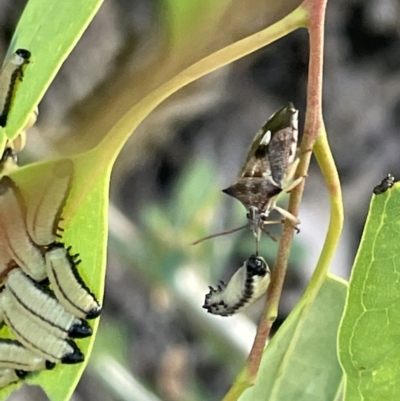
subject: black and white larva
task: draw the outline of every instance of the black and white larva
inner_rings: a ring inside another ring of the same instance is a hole
[[[80,276],[76,266],[81,262],[76,260],[77,255],[71,255],[70,250],[65,248],[63,244],[54,244],[45,254],[48,277],[58,301],[65,309],[74,315],[83,319],[90,319],[97,318],[101,312],[101,306],[84,282]]]
[[[9,297],[13,300],[15,308],[32,320],[38,323],[50,333],[60,338],[84,338],[92,335],[92,329],[86,321],[78,318],[65,310],[50,291],[42,287],[27,276],[18,267],[9,272],[5,285],[6,290],[8,291]]]
[[[24,49],[18,49],[10,58],[0,73],[0,127],[6,127],[8,118],[12,106],[14,97],[19,83],[22,79],[25,66],[29,63],[31,55],[29,51]],[[37,107],[30,114],[24,128],[19,132],[17,136],[12,139],[7,141],[6,147],[0,160],[0,175],[8,174],[18,168],[18,161],[16,153],[22,150],[26,143],[26,131],[35,124],[39,112]]]
[[[84,355],[73,341],[69,339],[62,339],[49,332],[42,322],[34,320],[29,314],[21,310],[20,306],[13,298],[6,287],[0,294],[0,306],[4,320],[7,325],[18,341],[30,350],[36,353],[43,358],[51,362],[57,363],[74,364],[84,361]]]
[[[19,341],[8,339],[0,339],[0,369],[13,369],[25,371],[34,371],[46,369],[48,370],[54,368],[55,364],[50,362],[39,356],[25,347]]]
[[[251,304],[266,293],[268,287],[270,282],[270,270],[265,260],[261,257],[253,255],[238,269],[227,284],[222,283],[216,288],[210,287],[210,292],[206,295],[203,307],[210,313],[215,315],[226,316],[233,315]]]
[[[22,49],[18,49],[10,58],[3,68],[0,74],[0,126],[4,127],[6,125],[8,116],[16,90],[18,82],[22,80],[24,66],[28,64],[31,54],[28,50]]]

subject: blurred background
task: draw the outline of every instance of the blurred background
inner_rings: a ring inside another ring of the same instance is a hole
[[[192,246],[193,241],[209,234],[245,224],[245,211],[241,205],[220,192],[234,182],[255,133],[274,111],[291,100],[300,111],[300,130],[303,125],[306,95],[308,52],[307,31],[299,30],[271,45],[211,74],[181,90],[157,108],[135,132],[119,157],[112,177],[108,263],[103,316],[91,359],[72,400],[132,400],[147,401],[220,400],[243,365],[252,343],[263,303],[259,302],[241,315],[230,318],[210,316],[201,308],[208,287],[228,278],[254,252],[254,240],[248,230]],[[84,151],[96,144],[125,111],[162,82],[203,56],[258,31],[296,7],[301,1],[274,2],[262,0],[205,2],[201,0],[105,0],[101,9],[64,65],[39,106],[40,114],[36,126],[29,131],[27,148],[20,157],[21,163]],[[331,270],[344,278],[348,276],[362,231],[373,187],[389,173],[400,177],[400,7],[397,0],[338,0],[329,2],[327,12],[323,115],[343,187],[346,223],[341,245]],[[315,266],[327,228],[329,207],[326,190],[317,165],[312,162],[300,211],[301,231],[295,238],[277,328],[299,299]],[[0,4],[0,58],[4,57],[26,0],[3,0]],[[42,389],[25,386],[11,396],[10,400],[48,400]],[[272,267],[277,244],[264,237],[261,252]],[[279,236],[280,227],[274,227],[274,234]]]

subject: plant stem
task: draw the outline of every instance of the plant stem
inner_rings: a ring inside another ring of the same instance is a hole
[[[342,232],[344,215],[343,208],[341,188],[339,178],[332,154],[330,150],[324,126],[322,131],[316,142],[314,149],[314,153],[323,175],[328,189],[330,200],[330,218],[328,230],[322,251],[313,275],[303,297],[309,302],[313,300],[316,296],[326,277],[329,272],[329,267],[337,247]]]
[[[301,160],[296,175],[306,177],[311,157],[311,151],[317,138],[322,132],[323,127],[321,106],[322,102],[323,52],[325,8],[327,0],[306,0],[300,7],[307,11],[309,20],[308,25],[310,41],[309,70],[307,96],[307,108],[305,128],[301,148]],[[255,382],[266,342],[269,336],[271,328],[277,317],[279,304],[288,262],[293,235],[293,228],[289,222],[285,222],[275,265],[271,277],[271,282],[268,292],[264,311],[250,355],[247,362],[247,380],[251,385]],[[291,192],[288,210],[297,217],[300,202],[303,195],[305,180]],[[317,281],[311,281],[310,284],[316,293],[322,283],[320,274]],[[330,179],[335,175],[336,169],[331,158],[332,163],[324,168],[331,173]],[[329,265],[329,261],[325,258],[323,263],[325,275]],[[331,188],[331,183],[323,170],[329,188]],[[324,155],[329,154],[329,148],[324,147]],[[318,161],[324,163],[323,159]],[[327,256],[333,252],[328,252]]]

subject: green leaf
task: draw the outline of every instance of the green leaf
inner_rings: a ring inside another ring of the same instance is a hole
[[[61,66],[80,38],[100,6],[103,0],[72,0],[64,1],[42,0],[30,0],[27,5],[19,22],[8,52],[8,57],[20,47],[31,51],[31,60],[25,71],[23,80],[16,93],[16,97],[5,128],[0,130],[0,142],[4,145],[4,134],[11,139],[15,138],[26,123],[30,114],[38,104]]]
[[[363,234],[352,272],[346,310],[341,326],[339,338],[339,357],[347,376],[345,391],[345,401],[364,400],[400,400],[400,388],[397,381],[400,376],[400,264],[400,243],[399,239],[400,225],[400,185],[397,184],[385,193],[373,197]]]
[[[336,340],[338,327],[344,306],[347,286],[344,282],[333,277],[328,277],[319,292],[310,308],[305,308],[306,300],[299,303],[265,349],[255,386],[247,389],[240,398],[240,401],[256,401],[260,400],[276,401],[280,400],[291,401],[333,401],[338,391],[342,378],[342,371],[337,358]]]

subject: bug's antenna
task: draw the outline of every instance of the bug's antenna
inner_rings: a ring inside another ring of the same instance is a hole
[[[246,225],[230,230],[210,235],[202,238],[192,243],[192,245],[196,245],[206,240],[207,240],[221,236],[230,234],[241,230],[249,226],[249,224],[246,224]],[[263,227],[261,227],[261,230],[267,235],[275,242],[277,242],[278,241],[276,237],[271,233]],[[258,244],[259,240],[256,239],[256,247],[258,250]],[[256,254],[258,255],[258,251]]]
[[[249,224],[246,224],[246,225],[230,230],[214,234],[204,237],[192,243],[192,245],[196,245],[206,240],[221,236],[230,234],[241,230],[249,226]]]

